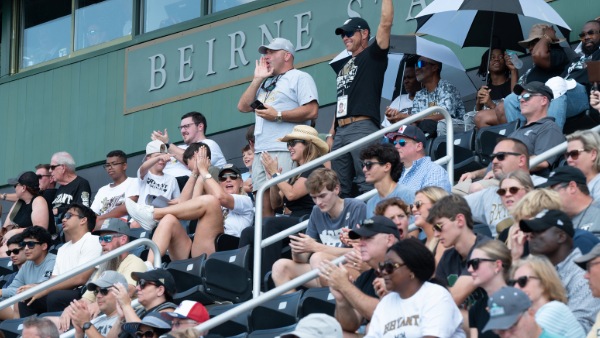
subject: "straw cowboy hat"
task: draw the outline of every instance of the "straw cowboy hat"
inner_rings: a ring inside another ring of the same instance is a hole
[[[313,144],[324,154],[329,153],[329,147],[318,135],[317,130],[309,126],[305,125],[296,125],[291,133],[286,135],[282,138],[277,139],[277,141],[282,142],[286,142],[292,140],[303,140],[309,142]]]

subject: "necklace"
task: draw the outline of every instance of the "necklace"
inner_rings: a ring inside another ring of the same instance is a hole
[[[584,210],[583,214],[579,220],[577,225],[576,229],[580,229],[581,224],[590,206],[592,205],[593,201],[593,199]]]

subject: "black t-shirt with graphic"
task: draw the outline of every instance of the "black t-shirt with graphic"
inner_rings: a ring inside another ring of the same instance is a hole
[[[89,182],[85,179],[79,176],[78,175],[75,179],[66,185],[59,187],[56,192],[56,195],[52,203],[52,208],[58,208],[58,216],[61,217],[66,212],[69,205],[73,203],[78,203],[88,207],[90,206],[90,200],[91,190]]]

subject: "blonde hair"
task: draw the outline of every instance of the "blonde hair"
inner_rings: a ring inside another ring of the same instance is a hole
[[[496,240],[490,240],[479,245],[474,248],[481,250],[491,259],[496,260],[500,260],[502,263],[502,273],[505,281],[508,281],[510,274],[511,270],[512,258],[511,253],[507,246],[503,242]]]
[[[500,181],[499,183],[499,187],[501,186],[503,181],[507,179],[511,179],[515,180],[521,184],[525,189],[528,193],[534,189],[534,185],[531,179],[531,177],[529,173],[523,170],[515,170],[517,171],[510,172],[505,175]]]
[[[600,172],[600,153],[598,153],[598,149],[600,149],[600,136],[597,132],[590,130],[585,130],[581,131],[577,131],[571,134],[566,136],[567,142],[575,141],[579,141],[582,143],[584,150],[589,152],[596,151],[597,153],[596,159],[593,164],[593,169],[596,173]]]
[[[512,211],[512,216],[516,223],[524,219],[529,219],[533,217],[544,209],[555,210],[561,210],[561,200],[558,193],[549,189],[538,189],[529,192],[517,203]]]
[[[424,195],[424,196],[431,201],[432,205],[443,198],[449,195],[447,191],[439,187],[435,186],[427,186],[415,192],[415,196],[420,193]],[[430,243],[426,245],[431,252],[435,255],[437,246],[440,239],[434,237],[433,239],[428,242]]]
[[[527,266],[532,270],[534,275],[539,279],[543,291],[543,295],[550,301],[559,301],[566,304],[567,302],[567,298],[566,291],[555,268],[548,258],[544,256],[529,254],[526,258],[514,263],[511,273],[512,277],[518,268],[525,266]]]

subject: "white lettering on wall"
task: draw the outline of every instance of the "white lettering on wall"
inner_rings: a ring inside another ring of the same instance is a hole
[[[359,13],[353,10],[352,9],[351,7],[353,2],[357,2],[360,8],[362,8],[362,4],[361,0],[350,0],[348,4],[347,9],[348,17],[361,17]]]
[[[158,54],[153,56],[149,57],[151,63],[150,72],[150,86],[149,91],[157,90],[161,88],[166,84],[167,74],[164,68],[166,63],[164,54]],[[156,81],[157,74],[160,74],[160,84],[157,86]],[[160,66],[157,67],[157,59],[160,59]]]
[[[413,13],[417,14],[427,6],[425,0],[411,0],[411,2],[408,11],[408,17],[407,15],[406,21],[408,21],[414,19]],[[418,6],[420,6],[421,7],[419,11],[414,12],[413,9]]]
[[[180,64],[179,79],[178,83],[186,82],[192,80],[194,73],[194,71],[191,66],[191,57],[194,52],[194,45],[189,45],[184,47],[178,48],[180,55]],[[185,74],[185,70],[187,65],[191,71],[191,72],[186,78]],[[191,51],[186,59],[186,50]]]
[[[261,45],[265,45],[269,44],[272,39],[273,41],[273,36],[266,25],[267,24],[263,24],[258,27],[261,31]],[[277,28],[277,33],[276,37],[280,37],[281,35],[280,34],[281,24],[284,20],[278,20],[274,22],[276,24]]]
[[[213,59],[214,61],[214,42],[217,40],[214,38],[206,41],[208,45],[208,63],[207,70],[208,68],[206,75],[211,75],[216,74],[216,73],[213,68],[214,64]]]
[[[229,68],[230,70],[238,67],[235,55],[238,54],[241,61],[243,65],[247,65],[249,62],[246,58],[242,49],[245,45],[246,39],[245,33],[241,31],[237,31],[229,35],[231,43],[230,65]],[[241,37],[240,38],[240,44],[236,47],[237,36]]]
[[[296,16],[297,24],[296,51],[308,49],[312,43],[312,37],[308,39],[307,43],[303,45],[302,42],[302,36],[305,32],[307,36],[310,35],[309,27],[309,23],[312,18],[312,13],[313,12],[309,11],[304,13],[294,15]],[[305,25],[303,25],[303,17],[308,17]]]

